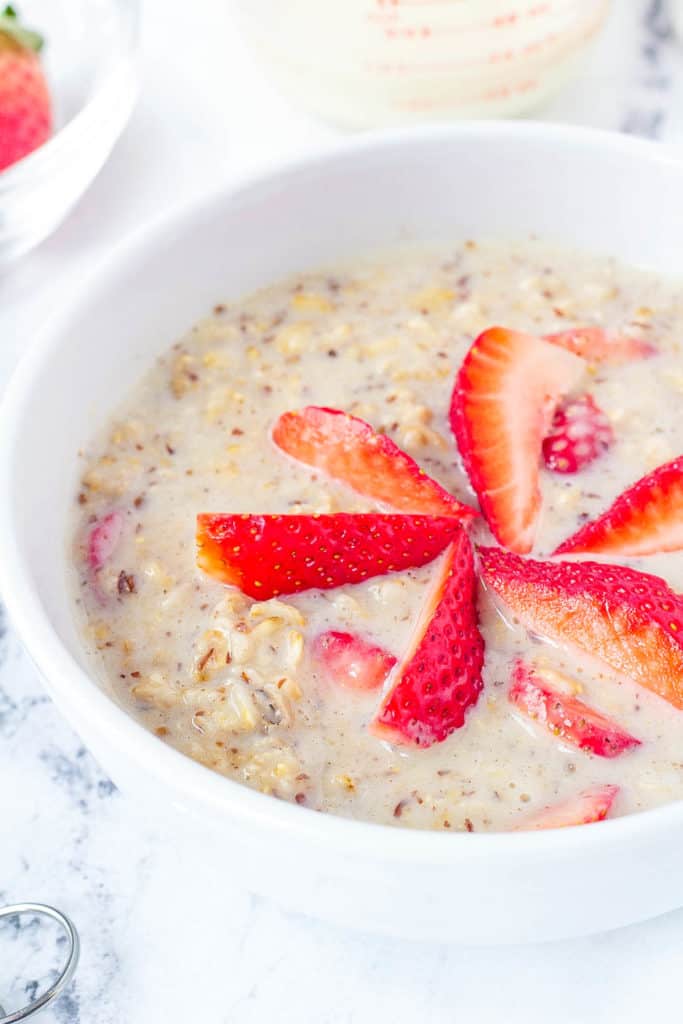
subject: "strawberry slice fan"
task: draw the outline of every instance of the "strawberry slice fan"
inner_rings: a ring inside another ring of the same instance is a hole
[[[475,704],[482,687],[483,642],[477,626],[475,572],[471,545],[463,528],[477,517],[476,511],[456,499],[389,438],[376,432],[367,422],[336,409],[312,406],[280,415],[270,434],[277,449],[298,463],[318,471],[392,512],[318,515],[198,515],[197,520],[198,566],[215,579],[238,587],[250,597],[264,599],[316,588],[327,589],[425,565],[444,553],[404,659],[397,666],[395,656],[353,634],[330,631],[316,640],[313,653],[326,676],[346,689],[369,690],[380,687],[389,675],[389,688],[371,728],[377,735],[399,743],[426,746],[439,741],[464,724],[466,711]]]

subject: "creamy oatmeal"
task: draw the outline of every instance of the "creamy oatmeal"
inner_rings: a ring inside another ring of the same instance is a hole
[[[74,551],[76,600],[86,642],[104,682],[122,704],[159,737],[200,762],[238,781],[312,809],[408,827],[478,831],[518,828],[536,812],[600,784],[620,787],[611,814],[622,814],[683,797],[682,713],[665,700],[564,648],[531,635],[480,588],[479,619],[486,650],[482,693],[460,729],[426,749],[385,743],[368,730],[382,691],[337,685],[320,662],[319,638],[330,631],[352,634],[377,649],[381,676],[406,649],[439,561],[354,584],[258,600],[196,568],[195,518],[198,513],[298,514],[378,511],[374,501],[281,454],[268,434],[279,415],[311,404],[345,410],[387,435],[459,500],[477,507],[448,426],[448,408],[456,372],[476,335],[495,323],[541,335],[581,325],[598,325],[656,345],[658,355],[617,365],[587,363],[580,391],[588,392],[607,419],[614,441],[593,463],[572,475],[541,471],[542,511],[533,556],[542,559],[586,521],[597,516],[630,484],[683,451],[683,286],[601,260],[562,253],[531,240],[517,246],[467,242],[446,248],[409,249],[330,272],[298,276],[214,310],[162,357],[118,411],[116,418],[84,451]],[[525,714],[508,696],[513,665],[520,656],[552,685],[596,708],[641,742],[616,757],[600,757],[578,749]],[[610,559],[663,577],[675,591],[683,591],[683,552]],[[494,543],[481,519],[470,530],[476,543]]]

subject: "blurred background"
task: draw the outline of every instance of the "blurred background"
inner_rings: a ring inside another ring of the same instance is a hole
[[[52,144],[0,175],[0,244],[4,227],[12,230],[79,195],[114,145],[102,170],[56,233],[24,259],[0,262],[0,329],[5,337],[24,337],[86,267],[127,231],[198,194],[353,131],[455,117],[524,115],[632,133],[677,144],[683,141],[683,51],[675,31],[683,0],[343,0],[193,0],[192,5],[172,0],[22,0],[21,15],[46,35],[44,60],[54,97],[59,144],[68,137],[70,151]],[[31,192],[16,198],[39,166],[50,193],[38,201]],[[80,107],[98,90],[98,107],[75,128]],[[13,346],[0,350],[0,371],[13,362]]]
[[[67,206],[66,189],[80,195],[121,130],[139,88],[137,107],[99,178],[54,240],[34,255],[33,265],[44,265],[58,247],[61,266],[70,252],[83,253],[170,206],[258,166],[265,166],[350,131],[464,117],[526,115],[618,130],[674,142],[683,140],[683,51],[674,32],[677,19],[683,20],[683,0],[343,0],[196,0],[190,5],[166,0],[22,0],[21,15],[46,35],[44,59],[55,106],[58,142],[71,131],[69,152],[47,161],[57,147],[49,143],[45,153],[5,172],[0,179],[0,242],[11,216],[27,221],[48,204]],[[40,160],[51,191],[42,206],[27,194],[20,209],[16,197],[30,169],[33,188]],[[76,129],[77,114],[95,94],[99,105],[93,118]]]
[[[83,100],[109,79],[120,108],[88,125],[88,140],[69,156],[69,176],[76,180],[93,152],[100,123],[108,117],[117,135],[129,111],[138,77],[140,98],[132,118],[100,178],[60,234],[60,245],[69,249],[76,235],[79,249],[90,244],[90,226],[95,219],[98,231],[137,225],[143,217],[258,165],[266,165],[349,131],[460,117],[527,115],[676,140],[683,139],[683,54],[674,31],[682,0],[372,0],[196,0],[190,5],[170,0],[22,0],[20,13],[47,36],[44,58],[54,98],[58,128],[75,117]],[[139,12],[139,49],[135,55],[131,24]],[[125,50],[132,66],[122,67],[117,51]],[[119,18],[127,22],[125,32],[116,24]]]

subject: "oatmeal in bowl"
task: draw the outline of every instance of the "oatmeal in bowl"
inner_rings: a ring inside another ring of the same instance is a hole
[[[683,833],[679,748],[677,601],[682,588],[676,521],[680,441],[682,165],[663,148],[560,126],[470,123],[388,137],[358,138],[239,188],[224,188],[123,242],[43,326],[7,390],[0,419],[0,585],[9,616],[56,703],[133,809],[179,851],[173,886],[212,907],[219,890],[246,887],[296,912],[411,939],[495,943],[566,937],[626,924],[683,905],[678,864]]]
[[[92,660],[123,706],[163,741],[224,776],[303,808],[404,828],[450,832],[524,831],[595,822],[682,798],[683,783],[679,744],[683,703],[683,453],[680,284],[606,259],[580,257],[529,238],[515,243],[467,240],[394,250],[317,272],[290,276],[237,300],[221,301],[144,376],[104,430],[82,452],[73,547],[75,597],[82,634]]]

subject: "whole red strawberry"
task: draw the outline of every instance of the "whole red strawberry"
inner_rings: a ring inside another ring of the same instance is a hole
[[[0,171],[10,166],[46,142],[52,132],[52,117],[50,96],[38,54],[44,41],[38,34],[22,27],[13,8],[8,5],[0,15]]]

